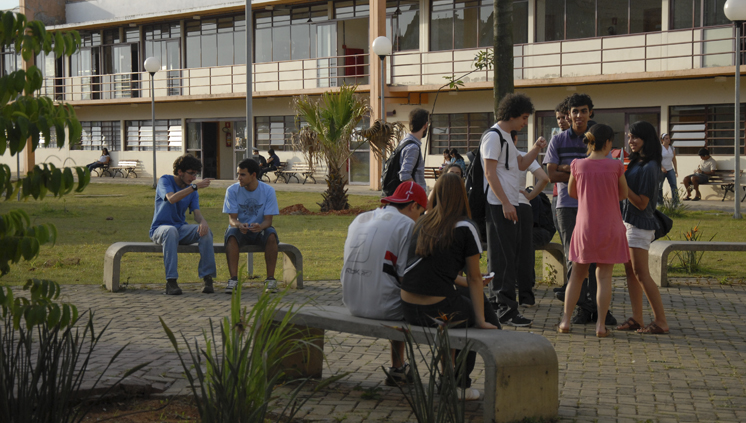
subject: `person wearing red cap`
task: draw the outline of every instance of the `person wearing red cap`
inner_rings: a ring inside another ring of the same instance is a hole
[[[358,215],[348,229],[348,234],[344,248],[344,263],[341,275],[344,303],[352,315],[371,319],[394,320],[404,320],[404,314],[400,291],[400,284],[406,262],[410,238],[414,224],[427,207],[427,197],[423,188],[412,180],[400,184],[393,195],[381,199],[383,207]],[[391,354],[392,366],[384,383],[389,386],[397,386],[411,381],[409,366],[404,360],[404,341],[391,341]]]

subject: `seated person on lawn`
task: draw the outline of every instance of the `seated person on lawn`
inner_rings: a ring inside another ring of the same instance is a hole
[[[210,186],[211,179],[203,179],[195,184],[196,176],[203,168],[199,159],[187,154],[177,158],[173,165],[173,175],[164,175],[158,181],[156,190],[154,215],[149,235],[152,242],[163,246],[163,257],[167,281],[165,295],[180,295],[182,291],[177,284],[178,245],[199,244],[200,258],[198,268],[199,276],[204,282],[202,293],[213,293],[213,279],[216,275],[216,269],[213,245],[213,236],[207,222],[200,212],[198,189]],[[191,211],[197,224],[186,224],[185,214],[187,209]]]
[[[225,293],[231,293],[238,283],[237,277],[240,246],[249,245],[259,245],[264,248],[267,273],[265,283],[267,292],[275,292],[277,288],[277,282],[274,276],[278,253],[278,238],[276,230],[272,226],[273,216],[280,214],[274,188],[264,183],[259,180],[260,171],[259,164],[252,159],[245,159],[238,164],[238,182],[227,188],[222,212],[229,215],[229,226],[225,234],[225,248],[230,277],[225,289]]]

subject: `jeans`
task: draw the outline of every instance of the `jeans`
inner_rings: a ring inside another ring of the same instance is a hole
[[[213,245],[213,235],[210,229],[205,236],[200,236],[198,232],[199,226],[195,224],[187,224],[178,228],[170,225],[163,225],[158,227],[154,232],[151,239],[154,243],[163,246],[163,255],[166,277],[166,279],[178,279],[178,258],[177,249],[178,245],[186,245],[198,243],[199,245],[200,258],[198,268],[198,274],[201,279],[207,276],[216,277],[216,268]]]
[[[497,298],[497,303],[508,308],[510,312],[500,316],[506,318],[510,318],[517,314],[518,303],[516,299],[518,256],[518,249],[521,237],[521,226],[505,218],[502,205],[487,205],[488,214],[486,219],[489,263],[488,262],[489,271],[496,273],[490,288],[492,295]]]
[[[664,173],[662,171],[661,176],[659,184],[659,194],[658,198],[659,204],[663,202],[663,189],[664,183],[667,179],[672,193],[672,198],[675,204],[679,202],[678,190],[676,182],[676,176],[675,171],[676,170],[672,169]]]
[[[567,277],[569,281],[572,270],[572,263],[569,259],[569,249],[572,235],[576,222],[577,208],[572,208],[566,207],[556,209],[557,220],[558,224],[557,229],[561,239],[565,255],[567,267]],[[588,312],[592,313],[596,313],[596,295],[597,289],[595,272],[596,264],[591,264],[588,277],[583,282],[579,299],[577,303],[578,307]]]

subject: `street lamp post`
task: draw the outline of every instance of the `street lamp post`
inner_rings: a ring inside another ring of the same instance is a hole
[[[735,66],[735,81],[734,146],[734,156],[735,160],[734,173],[734,218],[741,218],[740,207],[740,130],[741,126],[740,119],[740,56],[741,26],[746,19],[746,0],[727,0],[724,6],[724,13],[726,17],[734,23],[735,31],[735,44],[734,48]]]
[[[381,114],[380,118],[382,122],[386,122],[385,101],[385,69],[384,65],[385,57],[392,54],[392,43],[386,36],[379,36],[372,42],[372,49],[375,54],[379,56],[380,60],[381,86],[380,90]]]
[[[157,186],[156,159],[156,147],[155,124],[155,113],[154,90],[154,76],[157,71],[161,69],[161,63],[156,57],[148,57],[144,63],[144,68],[150,75],[150,83],[151,105],[152,138],[153,158],[153,188],[155,189]]]

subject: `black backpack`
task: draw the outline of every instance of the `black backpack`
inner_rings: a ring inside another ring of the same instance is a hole
[[[530,201],[534,218],[534,225],[542,228],[549,232],[551,238],[556,232],[556,230],[552,214],[551,201],[545,193],[541,192],[540,194]]]
[[[398,145],[391,156],[386,160],[382,174],[381,181],[383,196],[392,196],[401,182],[398,175],[401,168],[401,153],[404,147],[416,142],[412,140],[408,140]],[[420,158],[421,154],[418,146],[418,157],[412,172],[412,177],[414,180],[414,175],[419,165]]]
[[[486,219],[487,191],[488,187],[484,183],[484,171],[481,158],[480,148],[479,147],[472,151],[473,156],[466,171],[466,181],[465,181],[469,205],[472,215],[472,220],[477,224],[483,241],[486,241]],[[509,169],[508,162],[509,155],[508,151],[505,147],[506,142],[500,133],[496,128],[491,128],[484,132],[480,140],[480,147],[485,135],[490,132],[496,132],[500,139],[501,147],[506,153],[506,169]]]

